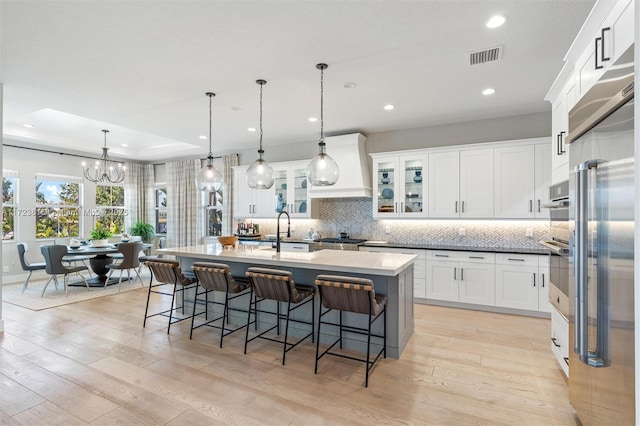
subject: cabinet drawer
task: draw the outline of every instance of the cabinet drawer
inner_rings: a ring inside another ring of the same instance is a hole
[[[538,266],[538,255],[519,254],[511,253],[497,253],[495,260],[496,264],[511,265],[519,265],[534,266]]]
[[[476,263],[495,263],[495,254],[486,252],[457,251],[439,250],[427,250],[427,259],[438,260],[443,260],[460,261]]]
[[[309,252],[309,244],[301,243],[282,243],[281,241],[280,249],[281,247],[281,251],[290,252]]]

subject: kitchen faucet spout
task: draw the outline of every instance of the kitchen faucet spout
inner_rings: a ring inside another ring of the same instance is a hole
[[[290,231],[290,217],[287,211],[283,210],[278,214],[277,220],[276,242],[276,252],[279,253],[280,251],[280,218],[283,214],[287,216],[287,235],[288,239],[291,236]]]

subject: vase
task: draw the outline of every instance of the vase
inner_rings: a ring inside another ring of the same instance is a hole
[[[97,240],[93,239],[95,240],[91,240],[91,246],[94,247],[104,247],[108,245],[108,239],[101,239]]]

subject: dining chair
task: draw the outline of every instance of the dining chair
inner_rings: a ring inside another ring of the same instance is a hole
[[[106,265],[106,268],[110,270],[106,281],[105,282],[105,288],[114,270],[119,270],[120,274],[118,284],[118,291],[120,291],[121,287],[123,271],[126,269],[128,280],[132,279],[130,272],[133,269],[141,283],[141,286],[145,286],[138,270],[140,263],[138,255],[143,247],[143,243],[136,241],[137,242],[120,243],[117,248],[118,252],[122,254],[122,260],[119,262]]]
[[[89,276],[92,277],[91,268],[89,268],[86,262],[90,260],[91,256],[79,255],[67,255],[63,258],[63,262],[67,263],[70,267],[73,264],[81,263],[88,268],[87,269]],[[70,238],[54,238],[54,245],[61,245],[70,246]]]
[[[25,280],[22,291],[24,293],[27,288],[30,279],[33,271],[40,270],[45,270],[46,266],[45,262],[29,263],[26,259],[26,254],[28,247],[26,243],[19,242],[17,245],[18,254],[22,269],[29,272],[28,276]]]
[[[45,285],[43,289],[41,297],[43,297],[49,283],[53,280],[57,287],[58,281],[57,275],[64,275],[63,282],[66,296],[68,293],[68,276],[72,273],[77,273],[83,280],[87,288],[90,288],[86,278],[79,272],[88,270],[88,267],[84,265],[82,266],[68,267],[63,264],[63,258],[68,252],[67,245],[46,245],[40,247],[41,252],[45,260],[45,271],[51,276]]]

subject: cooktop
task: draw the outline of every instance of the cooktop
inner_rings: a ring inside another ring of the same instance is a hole
[[[316,241],[319,241],[317,242],[332,243],[353,244],[361,244],[368,240],[364,239],[351,239],[331,238],[322,238]]]

